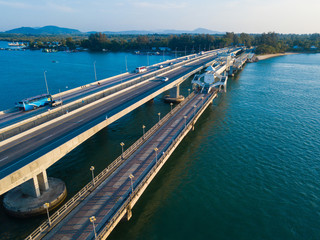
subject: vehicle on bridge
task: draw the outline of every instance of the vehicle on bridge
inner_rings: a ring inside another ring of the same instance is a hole
[[[49,94],[43,94],[33,97],[24,99],[16,103],[16,108],[17,106],[20,110],[27,111],[32,110],[43,106],[51,104],[53,101],[52,96]]]
[[[148,69],[144,66],[140,67],[137,67],[135,71],[137,72],[135,73],[140,73],[148,71],[146,70]]]

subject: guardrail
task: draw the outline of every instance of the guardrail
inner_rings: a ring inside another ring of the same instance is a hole
[[[142,82],[167,72],[172,71],[188,62],[188,63],[201,60],[203,58],[208,57],[208,54],[195,59],[195,58],[184,61],[179,63],[172,66],[168,66],[140,77],[135,78],[123,83],[120,83],[112,87],[93,94],[77,100],[71,103],[53,109],[41,114],[12,125],[4,128],[0,132],[0,141],[7,139],[41,124],[63,115],[67,112],[71,112],[79,108],[105,97],[115,93],[124,89]]]
[[[192,118],[187,121],[187,127],[183,126],[180,131],[176,135],[173,141],[169,142],[165,148],[167,149],[164,154],[160,154],[160,158],[155,162],[153,166],[148,172],[142,181],[141,180],[127,199],[113,216],[108,223],[99,233],[96,239],[102,239],[108,231],[108,229],[112,229],[115,227],[114,224],[117,224],[119,218],[125,214],[129,206],[134,198],[140,196],[139,193],[145,186],[154,173],[158,170],[157,169],[162,163],[167,156],[168,152],[169,152],[173,149],[183,135],[184,136],[189,130],[189,125],[194,124],[195,120],[199,118],[202,113],[208,105],[208,104],[212,99],[215,93],[210,94],[203,102],[201,106],[197,108],[197,113]]]
[[[44,221],[40,226],[29,235],[26,239],[40,239],[45,236],[45,234],[59,222],[73,209],[81,202],[96,188],[109,176],[135,151],[146,141],[152,136],[154,132],[164,125],[166,121],[186,104],[194,95],[193,91],[185,100],[179,104],[174,108],[156,124],[150,129],[121,155],[117,158],[106,168],[102,171],[91,181],[76,194],[70,199],[60,208],[56,212],[50,216],[51,226],[48,220]]]

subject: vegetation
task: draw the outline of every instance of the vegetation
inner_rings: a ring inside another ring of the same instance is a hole
[[[53,48],[60,50],[76,50],[87,49],[91,51],[161,51],[160,49],[166,48],[166,50],[171,49],[171,51],[189,52],[194,52],[231,46],[244,46],[248,47],[255,46],[257,54],[277,53],[282,52],[289,51],[312,52],[319,51],[320,47],[320,34],[307,34],[303,35],[289,34],[279,34],[272,32],[260,34],[245,34],[247,33],[236,34],[232,32],[228,32],[224,35],[194,34],[164,35],[159,34],[139,35],[106,35],[102,33],[94,33],[89,35],[28,35],[16,34],[0,33],[0,40],[29,42],[30,49]]]

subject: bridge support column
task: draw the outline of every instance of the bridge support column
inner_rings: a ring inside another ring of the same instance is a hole
[[[177,84],[175,87],[170,90],[170,95],[168,95],[164,96],[164,100],[167,102],[182,102],[184,100],[184,96],[180,95],[180,84]]]
[[[46,214],[46,210],[44,207],[44,203],[49,203],[49,208],[52,209],[62,203],[65,198],[67,194],[66,187],[63,181],[59,179],[53,178],[48,178],[47,175],[46,170],[45,170],[39,174],[34,176],[29,180],[21,185],[13,189],[6,194],[3,199],[3,203],[5,211],[10,215],[17,217],[23,218],[30,217],[43,214]]]
[[[39,184],[40,191],[47,191],[49,188],[49,184],[46,171],[44,171],[37,176]]]
[[[40,189],[38,180],[37,176],[34,176],[34,177],[21,185],[21,190],[23,194],[31,196],[35,198],[40,197]]]

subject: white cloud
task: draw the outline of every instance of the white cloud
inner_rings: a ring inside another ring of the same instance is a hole
[[[133,5],[140,8],[160,9],[177,9],[186,8],[187,6],[187,4],[183,2],[181,3],[164,2],[160,3],[154,3],[143,1],[136,1],[131,3],[133,4]]]
[[[61,12],[74,12],[75,10],[75,9],[62,4],[60,4],[54,3],[50,1],[45,3],[42,3],[42,5],[36,4],[25,3],[21,2],[7,1],[0,0],[0,6],[6,6],[12,8],[25,9],[40,10],[44,11],[49,10],[53,10]]]

